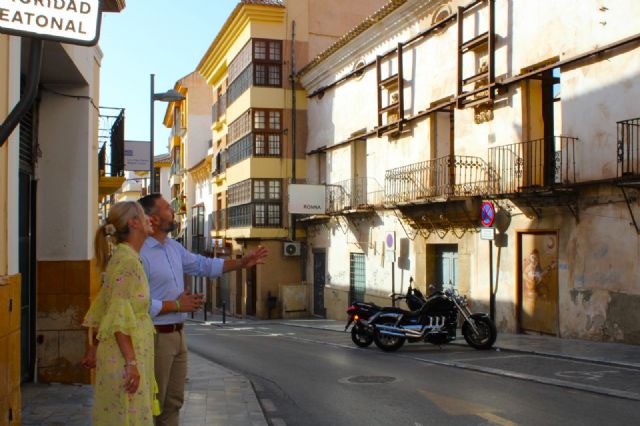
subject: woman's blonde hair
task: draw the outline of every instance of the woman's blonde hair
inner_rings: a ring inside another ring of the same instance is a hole
[[[105,223],[100,226],[96,232],[94,242],[95,255],[97,260],[97,264],[101,271],[104,271],[110,257],[112,245],[121,243],[128,240],[129,232],[128,220],[136,218],[144,218],[145,214],[141,205],[134,201],[125,201],[114,204],[111,208]]]

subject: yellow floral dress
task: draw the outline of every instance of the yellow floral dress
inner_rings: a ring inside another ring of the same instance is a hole
[[[149,313],[150,295],[146,275],[137,252],[127,244],[118,244],[107,266],[103,285],[85,317],[83,326],[96,328],[99,342],[96,357],[96,380],[94,392],[93,425],[153,425],[154,373],[154,328]],[[125,362],[115,338],[115,331],[131,336],[140,378],[140,385],[135,394],[127,394],[124,389],[124,366]]]

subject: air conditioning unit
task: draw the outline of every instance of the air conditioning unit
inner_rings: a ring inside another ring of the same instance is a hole
[[[301,252],[301,243],[299,242],[284,242],[283,245],[283,255],[286,256],[300,256]]]

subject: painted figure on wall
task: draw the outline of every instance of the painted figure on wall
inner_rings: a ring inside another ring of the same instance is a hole
[[[525,293],[525,297],[545,299],[549,298],[550,286],[550,273],[556,266],[555,260],[551,260],[545,268],[541,265],[540,254],[538,249],[533,249],[528,256],[525,256],[523,260],[523,277]]]

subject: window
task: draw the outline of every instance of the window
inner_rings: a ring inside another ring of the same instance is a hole
[[[248,110],[246,113],[242,114],[239,118],[235,120],[229,125],[228,132],[228,139],[231,143],[235,142],[242,137],[251,132],[251,118],[250,113]]]
[[[228,158],[227,156],[228,163],[226,163],[230,166],[250,157],[252,152],[252,135],[248,134],[236,142],[230,145],[228,149]]]
[[[282,115],[282,110],[260,109],[253,109],[253,129],[254,135],[255,155],[260,156],[280,156],[281,152],[282,132],[281,133]]]
[[[254,200],[262,200],[266,199],[266,181],[264,180],[256,180],[254,183],[254,191],[253,196]]]
[[[255,110],[254,113],[254,129],[265,129],[266,127],[266,121],[265,117],[266,115],[266,111],[262,110]]]
[[[252,59],[252,43],[250,40],[242,49],[234,59],[230,62],[228,69],[228,80],[230,83],[234,82],[251,63]]]
[[[260,39],[253,41],[254,85],[261,86],[282,87],[282,41],[278,40],[264,40]]]
[[[248,179],[243,181],[236,184],[230,185],[228,189],[228,206],[234,206],[242,204],[246,204],[251,202],[251,181],[252,180]]]
[[[192,212],[191,229],[192,239],[191,250],[196,253],[202,254],[205,250],[205,231],[204,226],[205,222],[204,217],[204,205],[197,205],[192,208]]]
[[[279,180],[270,180],[269,183],[269,190],[268,195],[269,199],[280,199],[281,197],[281,181]]]
[[[237,206],[228,208],[228,228],[240,227],[244,227],[251,226],[251,210],[252,204],[244,204],[246,205]]]
[[[282,185],[280,179],[248,179],[244,181],[230,186],[228,191],[229,219],[229,227],[244,227],[248,226],[263,227],[277,227],[281,226],[281,199],[282,193],[281,189]]]

